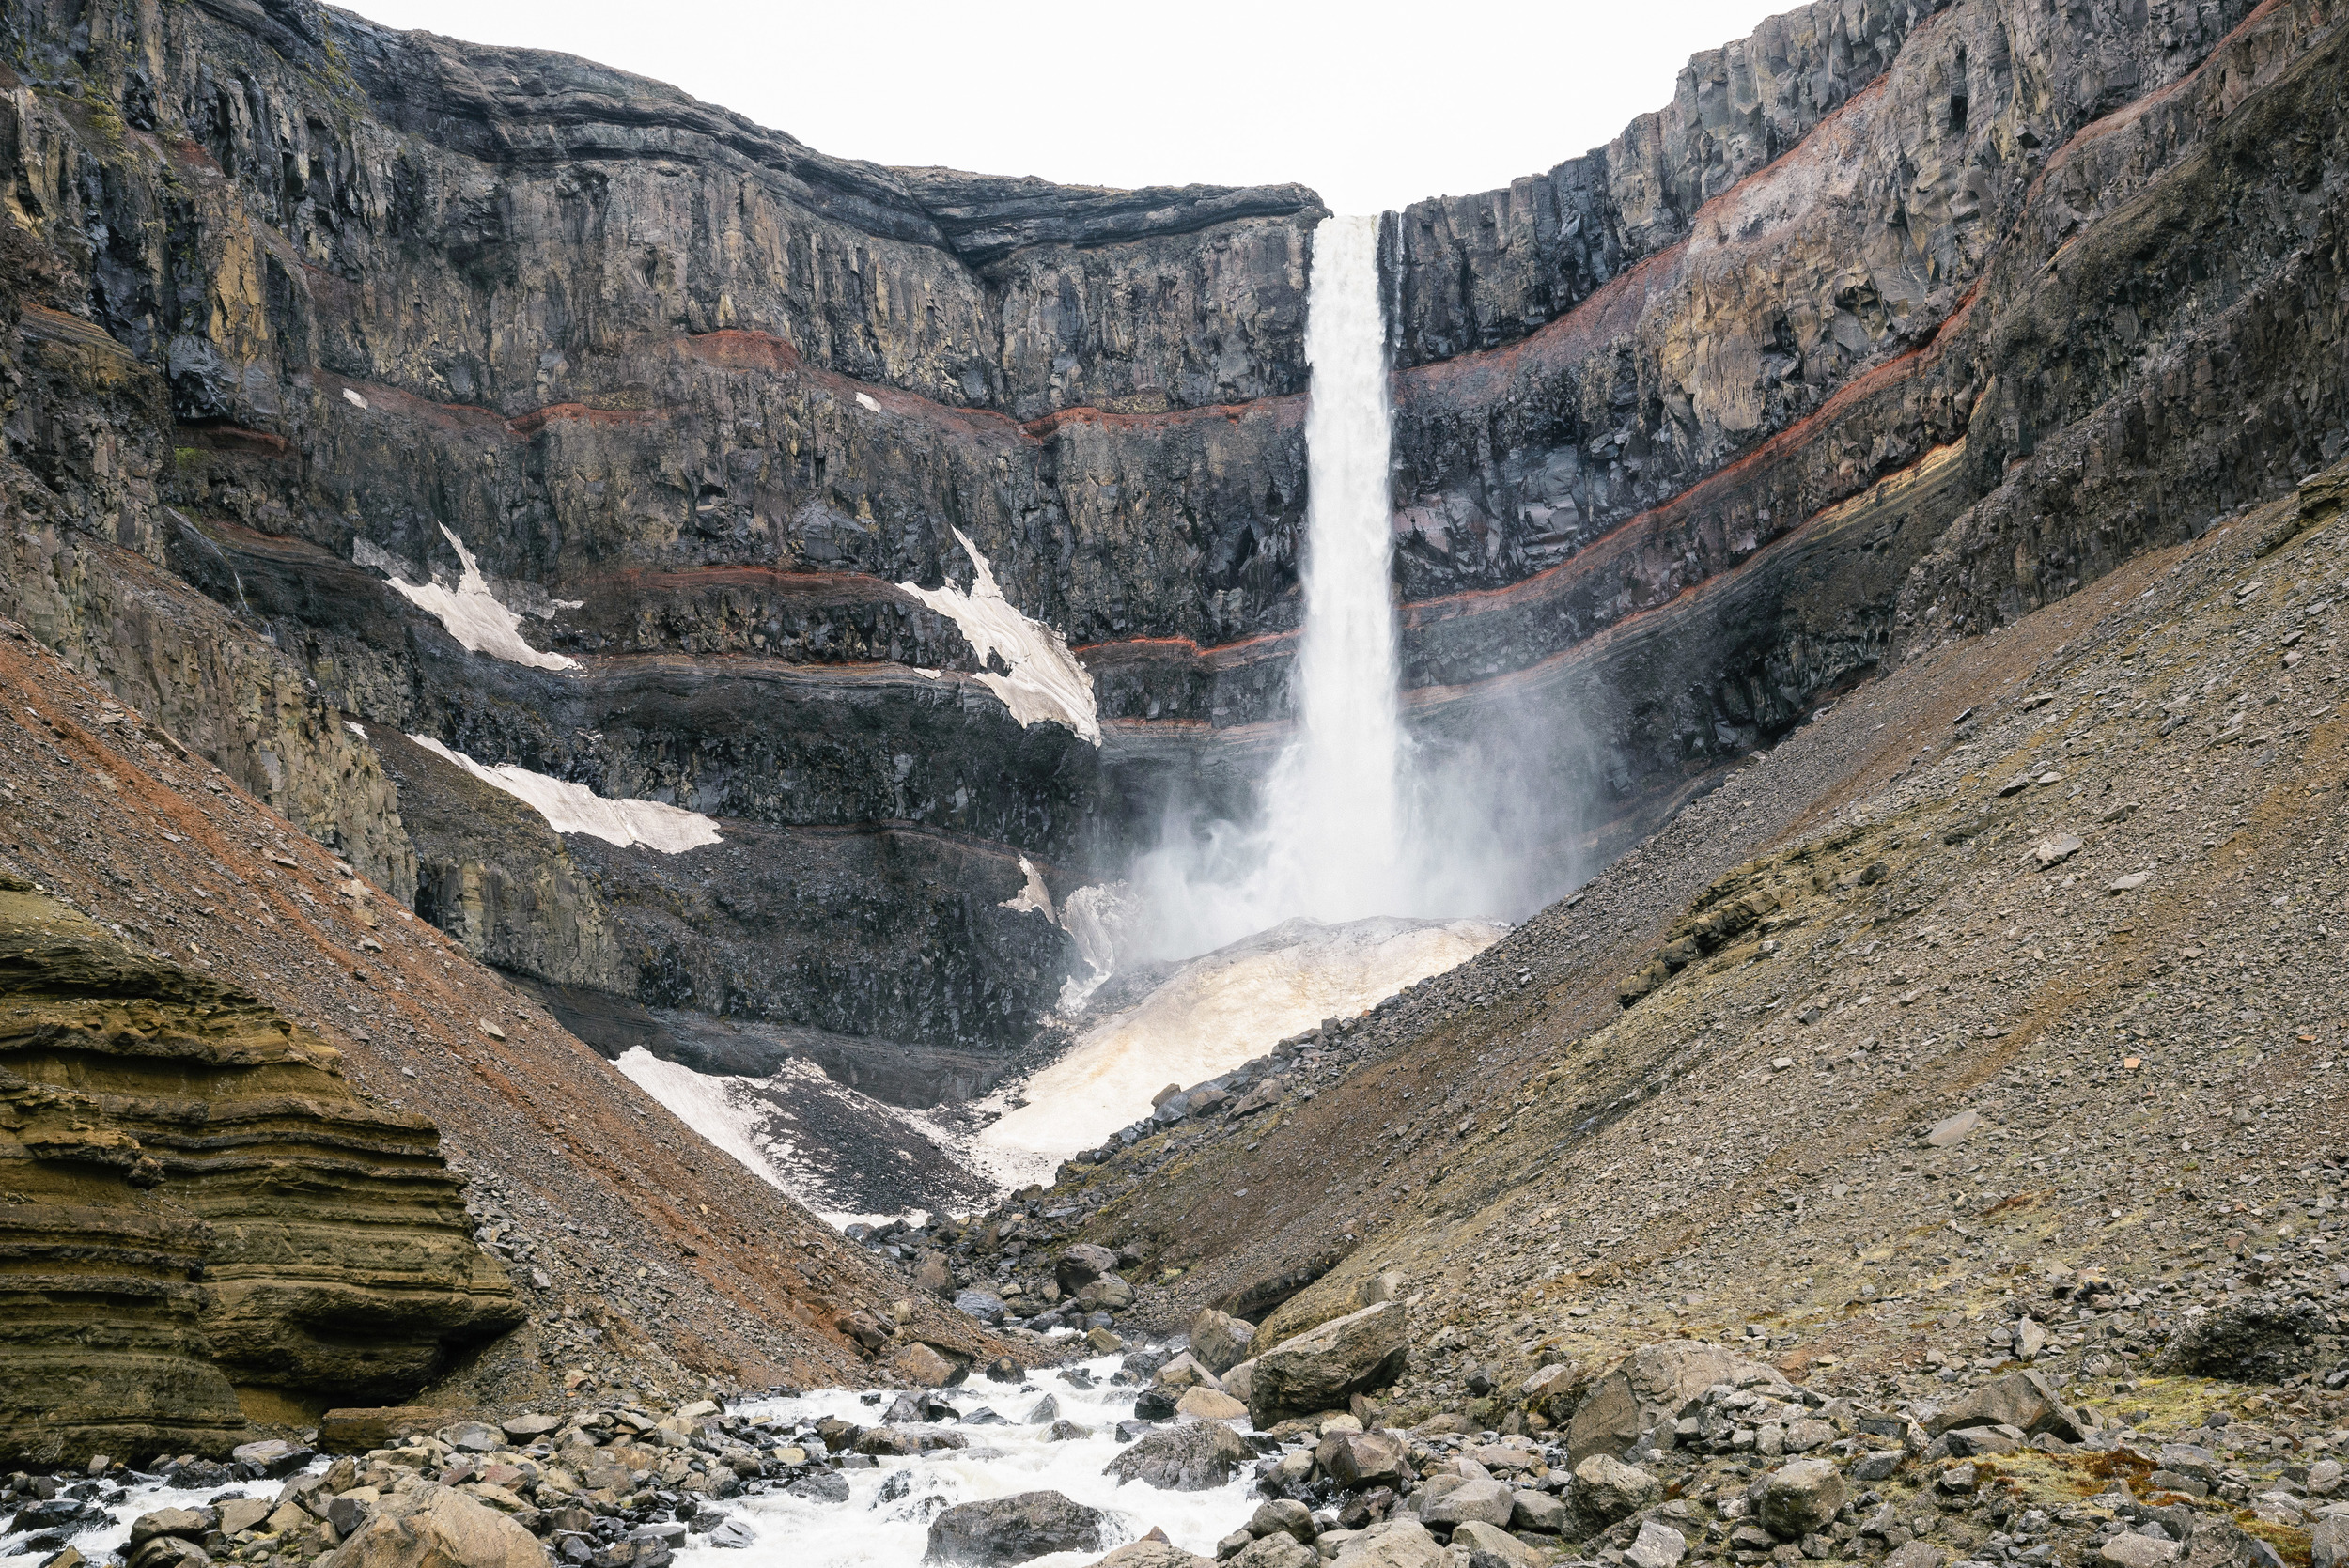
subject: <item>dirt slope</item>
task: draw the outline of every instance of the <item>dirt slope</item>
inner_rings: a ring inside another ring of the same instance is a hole
[[[666,1397],[705,1388],[869,1381],[877,1367],[838,1323],[851,1310],[888,1321],[907,1291],[811,1215],[751,1176],[633,1087],[524,996],[137,713],[122,707],[10,623],[0,624],[0,867],[26,877],[142,948],[164,948],[197,971],[232,979],[340,1049],[352,1085],[384,1104],[431,1115],[452,1165],[470,1169],[476,1234],[510,1264],[531,1321],[442,1390],[451,1400],[545,1398],[551,1385],[592,1392],[635,1385]],[[918,1337],[957,1355],[994,1351],[974,1324],[934,1305],[907,1306],[910,1318],[880,1353]]]
[[[1837,1384],[1933,1380],[1940,1361],[1984,1355],[1983,1335],[2052,1268],[2107,1268],[2141,1311],[2056,1346],[2066,1375],[2123,1380],[2152,1367],[2187,1312],[2260,1291],[2303,1296],[2341,1319],[2349,1017],[2339,934],[2349,933],[2349,724],[2341,716],[2336,603],[2349,589],[2340,468],[2296,501],[2236,514],[2194,544],[2154,553],[2003,631],[1922,652],[1749,765],[1583,891],[1465,966],[1276,1064],[1288,1091],[1251,1116],[1156,1131],[1027,1205],[1151,1257],[1143,1309],[1173,1326],[1208,1301],[1250,1311],[1273,1339],[1390,1289],[1412,1305],[1414,1364],[1394,1397],[1404,1409],[1458,1408],[1479,1372],[1503,1389],[1548,1362],[1592,1371],[1664,1334],[1752,1341],[1792,1369],[1830,1364]],[[1979,1124],[1942,1148],[1926,1132],[1969,1111]]]

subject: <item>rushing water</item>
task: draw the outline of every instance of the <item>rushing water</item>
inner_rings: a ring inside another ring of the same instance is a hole
[[[1108,1383],[1119,1358],[1106,1358],[1083,1364],[1097,1386],[1081,1389],[1053,1371],[1038,1372],[1021,1388],[978,1383],[950,1391],[967,1418],[955,1427],[972,1446],[912,1457],[879,1459],[874,1468],[843,1470],[851,1495],[842,1502],[811,1501],[777,1490],[723,1505],[750,1527],[754,1538],[745,1549],[728,1550],[693,1541],[677,1554],[680,1568],[916,1568],[926,1555],[929,1522],[947,1506],[1037,1490],[1052,1490],[1110,1515],[1105,1550],[1161,1528],[1176,1547],[1212,1558],[1218,1540],[1243,1526],[1257,1505],[1250,1469],[1221,1487],[1196,1492],[1159,1491],[1141,1483],[1121,1484],[1102,1470],[1122,1450],[1115,1424],[1132,1416],[1136,1388]],[[827,1389],[800,1398],[746,1404],[745,1414],[775,1416],[785,1424],[838,1417],[861,1424],[875,1424],[894,1395]],[[1048,1437],[1050,1424],[1023,1419],[1049,1393],[1062,1417],[1094,1435],[1054,1442]],[[1021,1568],[1071,1568],[1098,1560],[1101,1551],[1081,1551],[1036,1557]],[[982,1400],[1006,1418],[1007,1425],[969,1423]]]
[[[1290,682],[1298,729],[1266,781],[1258,818],[1245,829],[1219,822],[1195,838],[1185,830],[1137,868],[1137,893],[1167,955],[1205,952],[1299,915],[1321,922],[1431,912],[1414,893],[1407,808],[1406,743],[1400,722],[1398,638],[1392,587],[1391,420],[1387,334],[1377,261],[1378,216],[1326,218],[1314,231],[1307,338],[1312,390],[1307,424],[1309,479],[1307,532],[1302,559],[1303,623]]]

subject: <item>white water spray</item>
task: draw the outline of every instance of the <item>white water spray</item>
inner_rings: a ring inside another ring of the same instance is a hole
[[[1578,746],[1569,714],[1526,712],[1500,691],[1464,725],[1415,737],[1402,723],[1398,625],[1393,595],[1389,335],[1378,272],[1378,217],[1330,217],[1314,231],[1307,336],[1312,396],[1307,424],[1309,500],[1302,564],[1304,617],[1290,684],[1298,719],[1294,737],[1267,776],[1252,821],[1198,823],[1170,815],[1158,847],[1137,863],[1131,880],[1138,957],[1182,957],[1212,950],[1299,916],[1329,924],[1381,916],[1517,918],[1571,883],[1571,849],[1560,841],[1574,811],[1558,790],[1564,750]]]
[[[1303,575],[1304,622],[1292,679],[1299,729],[1268,782],[1266,824],[1273,849],[1270,894],[1286,913],[1331,922],[1395,912],[1403,901],[1402,738],[1398,714],[1399,660],[1392,589],[1391,420],[1386,335],[1377,269],[1377,217],[1332,217],[1315,228],[1307,340],[1313,384],[1307,428],[1310,488]]]

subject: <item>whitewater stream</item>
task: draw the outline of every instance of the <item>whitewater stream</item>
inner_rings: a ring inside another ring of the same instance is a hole
[[[946,1391],[964,1418],[947,1427],[970,1444],[910,1457],[881,1457],[833,1472],[848,1484],[846,1500],[816,1500],[774,1488],[716,1504],[733,1527],[723,1531],[738,1545],[721,1545],[712,1534],[677,1532],[672,1550],[681,1568],[916,1568],[926,1559],[929,1521],[952,1505],[1038,1490],[1053,1490],[1107,1514],[1101,1550],[1065,1552],[1029,1560],[1022,1568],[1076,1568],[1158,1528],[1183,1549],[1212,1558],[1218,1540],[1245,1525],[1257,1505],[1250,1468],[1221,1487],[1196,1492],[1161,1491],[1140,1483],[1120,1483],[1103,1470],[1126,1445],[1116,1440],[1117,1422],[1132,1419],[1137,1386],[1111,1384],[1122,1358],[1108,1357],[1083,1362],[1078,1378],[1064,1376],[1069,1368],[1042,1369],[1019,1387],[978,1382]],[[101,1501],[103,1521],[79,1530],[70,1542],[88,1560],[101,1562],[125,1545],[132,1520],[155,1510],[210,1506],[236,1497],[275,1499],[291,1478],[193,1488],[150,1480],[109,1491]],[[875,1427],[901,1390],[827,1389],[794,1398],[746,1402],[734,1412],[752,1419],[770,1416],[784,1434],[831,1417]],[[0,1568],[33,1568],[50,1553],[25,1550],[21,1538],[0,1538]],[[1055,1441],[1049,1435],[1055,1420],[1073,1423],[1092,1435]],[[1039,1422],[1026,1420],[1049,1395],[1057,1410]],[[322,1473],[329,1461],[320,1456],[302,1474]],[[1004,1418],[998,1425],[984,1413],[990,1407]]]
[[[1103,1552],[1160,1528],[1176,1546],[1212,1559],[1218,1540],[1245,1525],[1260,1500],[1252,1494],[1252,1473],[1246,1471],[1221,1487],[1197,1492],[1160,1491],[1139,1483],[1121,1484],[1102,1470],[1125,1447],[1114,1439],[1117,1421],[1132,1418],[1136,1388],[1108,1384],[1120,1358],[1112,1357],[1082,1363],[1097,1387],[1081,1389],[1052,1369],[1036,1372],[1019,1388],[974,1383],[949,1392],[967,1417],[953,1429],[970,1438],[970,1448],[877,1461],[877,1468],[841,1471],[850,1489],[846,1502],[815,1502],[779,1492],[736,1499],[723,1506],[749,1526],[754,1537],[748,1547],[730,1551],[692,1537],[677,1560],[688,1568],[915,1568],[926,1555],[928,1523],[947,1506],[1037,1490],[1052,1490],[1111,1515]],[[831,1416],[871,1425],[896,1395],[826,1389],[798,1398],[748,1403],[743,1413],[809,1423]],[[1028,1422],[1024,1418],[1049,1394],[1058,1406],[1058,1418],[1092,1431],[1090,1437],[1051,1441],[1047,1421]],[[1079,1551],[1033,1558],[1022,1568],[1075,1568],[1099,1559],[1102,1551]],[[971,1425],[982,1400],[1004,1416],[1009,1425]]]

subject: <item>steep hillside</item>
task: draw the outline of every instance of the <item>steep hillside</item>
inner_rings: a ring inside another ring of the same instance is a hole
[[[2004,630],[1924,650],[1748,765],[1583,890],[1457,970],[1256,1064],[1252,1093],[1182,1096],[1021,1204],[1027,1256],[1050,1257],[1067,1236],[1141,1251],[1151,1281],[1136,1309],[1173,1327],[1211,1305],[1257,1320],[1260,1346],[1375,1299],[1407,1301],[1414,1345],[1393,1410],[1563,1416],[1590,1379],[1637,1345],[1667,1336],[1742,1343],[1820,1388],[1923,1398],[1968,1364],[2056,1280],[2102,1276],[2123,1309],[2059,1327],[2039,1365],[2100,1401],[2161,1370],[2202,1313],[2318,1309],[2299,1372],[2333,1373],[2349,1294],[2342,1230],[2349,1166],[2340,908],[2348,890],[2340,615],[2349,579],[2349,468],[2334,468],[2288,501],[2234,516],[2195,544],[2151,554]],[[1551,1363],[1565,1373],[1523,1397],[1509,1392]]]
[[[817,1219],[714,1150],[555,1023],[546,1010],[184,748],[154,719],[106,695],[13,624],[0,628],[0,864],[21,902],[53,911],[30,927],[44,942],[72,939],[126,999],[117,1004],[14,967],[7,1081],[34,1097],[8,1118],[23,1164],[8,1179],[10,1203],[86,1204],[80,1225],[96,1227],[111,1203],[131,1227],[179,1226],[181,1260],[148,1260],[186,1281],[160,1291],[126,1279],[122,1287],[220,1359],[256,1420],[308,1421],[329,1402],[374,1403],[420,1393],[445,1405],[639,1389],[656,1398],[701,1389],[867,1380],[917,1340],[962,1360],[999,1353],[978,1326],[936,1305],[900,1304],[904,1287]],[[176,1123],[231,1126],[247,1114],[306,1102],[325,1128],[278,1132],[282,1184],[250,1193]],[[41,1128],[73,1109],[41,1110],[53,1079],[122,1123],[86,1137],[155,1157],[154,1183],[128,1157],[76,1174],[75,1153]],[[273,1312],[335,1340],[372,1311],[375,1372],[312,1363],[270,1337]],[[45,1210],[10,1207],[0,1220],[11,1291],[39,1293],[59,1256],[33,1223]],[[112,1451],[184,1448],[234,1432],[240,1406],[209,1396]],[[353,1278],[337,1225],[366,1223],[380,1267],[460,1293],[443,1307],[400,1308],[386,1296],[398,1280]],[[93,564],[200,623],[218,610],[110,546],[86,545]],[[447,1260],[397,1270],[397,1203],[365,1181],[408,1187]],[[127,1398],[145,1380],[116,1360],[144,1353],[128,1342],[85,1369],[98,1396]],[[408,1175],[342,1170],[332,1145],[355,1137],[383,1142],[379,1159],[418,1167]],[[111,1018],[120,1006],[138,1048],[115,1028],[89,1043],[41,1021]],[[140,1405],[85,1414],[85,1443]],[[320,1161],[338,1172],[328,1203],[301,1167]],[[210,1070],[164,1059],[172,1049],[226,1056]],[[233,1080],[247,1060],[278,1079],[241,1090]],[[19,1337],[55,1319],[51,1298],[11,1331]],[[73,1342],[93,1357],[87,1317],[67,1313]],[[200,1028],[142,1013],[193,1008]],[[224,1233],[217,1255],[198,1234],[208,1225]],[[292,1227],[284,1246],[263,1240],[274,1225]],[[404,1336],[422,1343],[395,1366]]]

